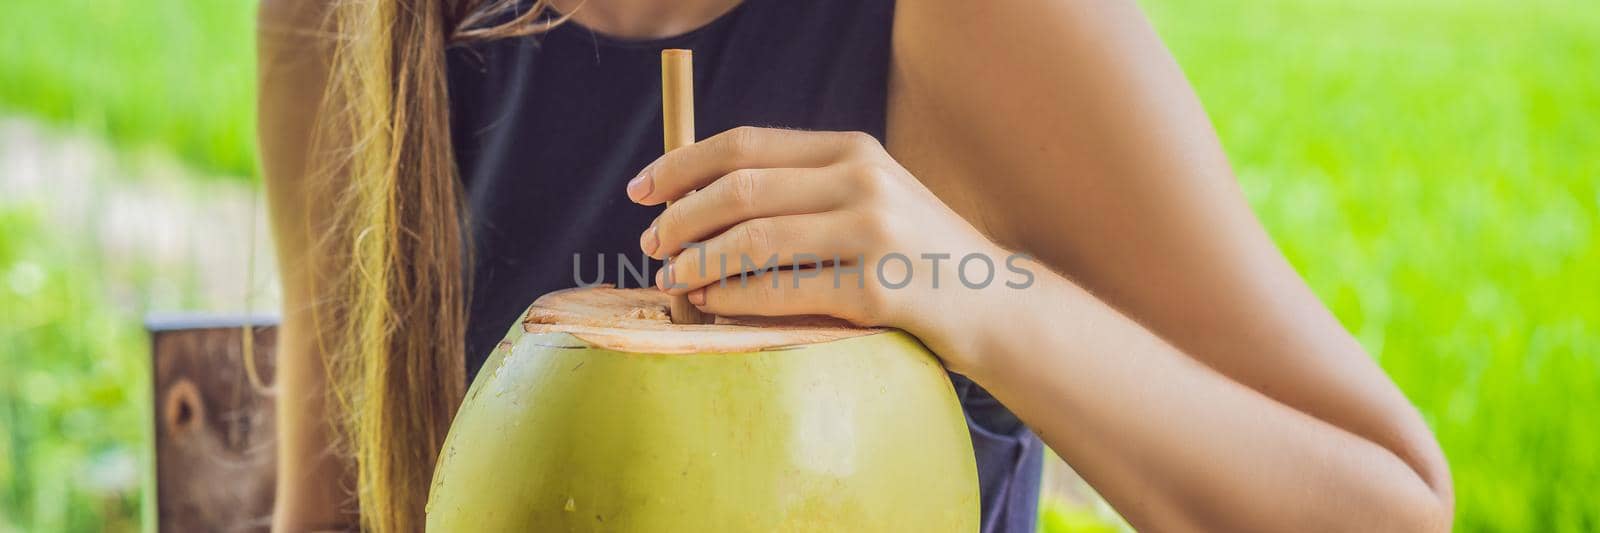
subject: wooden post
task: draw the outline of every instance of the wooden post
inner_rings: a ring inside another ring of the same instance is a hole
[[[253,360],[258,378],[268,385],[274,380],[276,329],[271,319],[185,318],[147,320],[152,339],[156,498],[156,525],[161,532],[213,531],[270,531],[275,481],[275,411],[272,393],[252,385],[245,363],[245,325],[252,327]]]
[[[692,51],[684,49],[666,49],[661,52],[664,137],[665,151],[669,152],[675,149],[692,144],[695,140]],[[714,316],[704,314],[687,300],[687,295],[673,296],[670,306],[671,321],[676,324],[705,324],[714,322]],[[673,283],[669,275],[666,282]]]

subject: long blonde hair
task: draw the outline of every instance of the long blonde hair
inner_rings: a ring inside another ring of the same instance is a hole
[[[450,139],[445,61],[446,47],[464,41],[521,36],[538,32],[556,24],[541,17],[549,0],[535,0],[527,7],[517,0],[339,0],[330,11],[336,44],[315,145],[328,163],[324,182],[337,202],[335,222],[319,243],[324,256],[338,266],[317,293],[321,299],[314,309],[324,353],[328,354],[333,407],[337,409],[342,448],[354,458],[362,528],[371,531],[420,531],[423,527],[423,513],[435,461],[465,387],[464,356],[469,255],[465,231],[464,206]]]

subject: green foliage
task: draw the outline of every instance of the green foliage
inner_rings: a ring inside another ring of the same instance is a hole
[[[141,496],[139,491],[150,437],[148,358],[138,320],[117,311],[107,298],[111,288],[95,274],[104,260],[88,243],[56,239],[47,228],[41,210],[0,208],[0,301],[0,377],[0,530],[45,531],[131,530],[136,526]]]
[[[1454,469],[1461,531],[1589,531],[1600,529],[1600,420],[1600,238],[1600,67],[1600,9],[1590,0],[1489,0],[1206,2],[1147,0],[1144,4],[1206,103],[1254,208],[1295,266],[1420,408],[1441,439]],[[141,309],[139,279],[104,275],[106,262],[81,236],[59,234],[37,211],[0,210],[0,469],[0,529],[89,530],[129,525],[141,499],[136,490],[115,489],[119,466],[148,452],[146,348],[133,311]],[[198,167],[239,175],[254,173],[252,1],[9,0],[0,32],[0,110],[101,133],[125,146],[169,150]],[[1045,507],[1043,526],[1050,531],[1097,530],[1101,525],[1091,513],[1052,503]]]
[[[1124,526],[1113,516],[1109,517],[1101,514],[1100,510],[1094,507],[1061,501],[1047,501],[1041,502],[1038,527],[1042,533],[1119,533]]]
[[[239,176],[255,175],[254,127],[255,73],[254,34],[255,0],[6,0],[0,27],[0,112],[20,113],[106,136],[127,147],[171,150],[208,173]]]
[[[1461,531],[1590,531],[1600,528],[1600,419],[1600,239],[1600,67],[1600,6],[1588,1],[1510,1],[1338,2],[1298,0],[1268,4],[1158,1],[1147,7],[1208,107],[1257,213],[1296,267],[1421,409],[1443,443],[1455,476]]]

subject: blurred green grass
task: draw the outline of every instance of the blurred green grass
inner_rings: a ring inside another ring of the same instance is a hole
[[[1254,208],[1308,282],[1417,403],[1443,443],[1455,473],[1460,531],[1591,531],[1600,529],[1600,419],[1600,193],[1600,5],[1590,0],[1554,0],[1189,2],[1150,0],[1143,3],[1205,101]],[[139,302],[112,301],[115,285],[146,281],[102,277],[102,265],[80,259],[89,246],[60,235],[35,212],[10,210],[0,220],[0,367],[0,424],[0,530],[90,530],[130,522],[139,494],[108,495],[89,486],[83,473],[112,451],[144,449],[145,348],[138,332]],[[253,175],[252,3],[203,0],[10,0],[0,26],[0,110],[102,135],[128,148],[170,150],[198,168]],[[1044,509],[1045,530],[1103,531],[1093,514],[1052,504]]]
[[[0,314],[0,390],[0,531],[121,531],[135,529],[142,500],[139,477],[150,437],[148,357],[139,319],[108,299],[113,283],[99,275],[107,259],[82,241],[61,239],[50,230],[44,206],[0,207]]]
[[[1588,1],[1300,1],[1262,3],[1150,1],[1147,7],[1202,96],[1254,206],[1277,242],[1318,293],[1420,407],[1441,440],[1454,470],[1460,531],[1595,531],[1600,525],[1600,342],[1600,82],[1600,4]]]
[[[211,175],[251,176],[255,173],[254,104],[254,36],[255,0],[6,0],[0,24],[0,113],[24,114],[57,124],[101,135],[129,148],[170,150]]]

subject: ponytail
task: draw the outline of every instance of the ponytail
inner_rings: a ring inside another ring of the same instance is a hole
[[[465,387],[464,356],[469,253],[465,237],[464,205],[450,138],[445,50],[453,42],[525,35],[544,30],[554,23],[534,24],[547,6],[543,0],[516,14],[517,0],[339,0],[332,12],[336,43],[316,145],[329,163],[324,180],[337,202],[335,221],[318,245],[334,267],[312,312],[328,336],[320,339],[328,363],[342,449],[354,458],[357,476],[356,493],[363,531],[420,531],[433,467]]]

